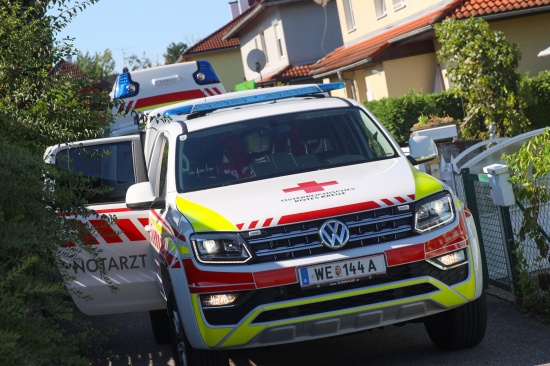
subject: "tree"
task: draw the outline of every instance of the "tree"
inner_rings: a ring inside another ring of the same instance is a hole
[[[498,135],[502,137],[515,135],[524,131],[528,122],[522,110],[520,94],[521,84],[521,76],[518,70],[520,51],[518,45],[508,43],[503,33],[491,30],[485,20],[473,17],[462,21],[448,19],[435,26],[437,39],[442,44],[438,54],[440,60],[447,63],[449,79],[454,86],[457,94],[466,100],[466,108],[467,116],[462,127],[462,132],[465,137],[487,137],[488,126],[494,123]],[[467,121],[474,121],[476,116],[480,116],[485,125],[475,125]]]
[[[128,65],[129,70],[133,71],[141,69],[144,69],[152,67],[152,63],[150,59],[146,56],[145,52],[144,52],[141,58],[134,53],[132,53],[128,58],[127,56],[124,60]]]
[[[44,165],[43,153],[46,146],[58,143],[97,137],[102,134],[104,126],[99,121],[104,121],[109,102],[108,94],[90,90],[90,80],[75,81],[70,75],[64,76],[51,73],[53,65],[64,56],[72,54],[71,46],[55,40],[55,35],[80,11],[98,0],[84,1],[73,6],[67,5],[69,1],[59,0],[47,2],[22,2],[0,0],[0,50],[0,152],[2,159],[0,178],[2,185],[0,192],[0,364],[41,365],[89,365],[88,355],[97,342],[97,335],[76,317],[64,285],[64,279],[58,268],[62,261],[55,252],[69,240],[84,248],[78,222],[70,219],[73,212],[87,213],[85,206],[86,197],[77,197],[70,187],[76,185],[88,187],[89,183],[76,176]],[[59,16],[46,17],[48,6],[58,6]],[[65,186],[59,182],[72,182]]]
[[[107,81],[108,76],[112,75],[115,70],[115,62],[112,53],[108,48],[102,54],[96,53],[92,56],[87,51],[84,55],[78,50],[75,65],[87,73],[90,78],[95,81]]]
[[[171,64],[175,63],[182,53],[188,48],[186,44],[181,42],[177,43],[177,44],[173,42],[167,47],[167,51],[163,56],[165,59],[165,64]]]

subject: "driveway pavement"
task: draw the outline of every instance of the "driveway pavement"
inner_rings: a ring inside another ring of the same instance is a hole
[[[352,335],[293,344],[253,349],[238,352],[232,355],[232,365],[279,366],[298,366],[313,365],[318,366],[413,365],[447,365],[451,366],[472,365],[524,366],[529,365],[543,365],[550,366],[550,325],[545,325],[519,313],[511,302],[491,294],[488,298],[489,319],[487,331],[484,341],[478,346],[470,349],[452,352],[443,352],[434,347],[428,337],[422,324],[408,324],[401,327],[393,326]],[[147,313],[134,313],[114,316],[88,317],[98,329],[106,330],[115,326],[119,331],[110,337],[109,346],[112,355],[109,359],[95,360],[91,365],[126,365],[141,366],[174,365],[171,355],[171,345],[157,345],[152,337]]]

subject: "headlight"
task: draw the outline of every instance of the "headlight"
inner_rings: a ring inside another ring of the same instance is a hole
[[[191,241],[195,255],[199,262],[209,264],[226,264],[245,263],[252,259],[252,256],[245,241],[239,234],[229,233],[220,234],[212,233],[210,234],[196,234],[191,236]]]
[[[454,221],[455,215],[455,211],[451,196],[449,193],[445,192],[428,197],[416,203],[414,228],[416,232],[422,233],[427,232],[446,225]]]

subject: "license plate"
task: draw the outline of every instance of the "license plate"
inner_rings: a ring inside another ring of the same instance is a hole
[[[302,287],[306,287],[315,285],[332,284],[338,284],[353,283],[361,278],[386,273],[386,265],[384,255],[373,256],[353,259],[304,267],[298,268],[300,283]]]

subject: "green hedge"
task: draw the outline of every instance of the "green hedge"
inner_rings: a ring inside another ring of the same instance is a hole
[[[411,92],[402,97],[381,99],[377,101],[367,101],[363,103],[381,122],[393,135],[400,145],[406,146],[411,133],[411,127],[418,122],[421,116],[453,117],[457,121],[463,121],[465,117],[461,99],[455,96],[453,92],[446,91],[441,93],[429,94],[423,94],[415,92]],[[531,122],[530,129],[532,130],[550,126],[550,70],[539,73],[537,77],[524,79],[526,85],[524,98],[525,102],[524,113]],[[478,129],[482,132],[486,132],[485,126],[482,119],[479,117],[470,121],[471,128]]]
[[[550,126],[550,71],[543,71],[533,78],[526,78],[528,89],[529,97],[524,108],[524,112],[531,123],[530,128],[533,130]]]
[[[430,94],[424,94],[411,92],[402,97],[392,98],[387,98],[376,101],[365,101],[364,104],[381,122],[392,134],[400,145],[407,145],[411,132],[412,126],[418,122],[421,116],[436,116],[441,117],[450,116],[457,120],[463,120],[464,114],[461,101],[455,97],[453,93],[447,91],[442,93]]]

